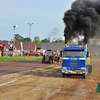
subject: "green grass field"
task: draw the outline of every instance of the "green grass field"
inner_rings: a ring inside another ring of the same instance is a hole
[[[5,58],[7,60],[5,61],[10,61],[15,60],[16,57],[16,60],[21,60],[26,58],[25,57],[27,58],[26,59],[31,59],[38,58],[38,57],[34,56],[16,56],[14,57],[10,56],[6,57],[8,56],[2,56],[4,57],[0,56],[0,61],[4,61]],[[39,57],[40,58],[44,57],[43,56],[39,56]]]

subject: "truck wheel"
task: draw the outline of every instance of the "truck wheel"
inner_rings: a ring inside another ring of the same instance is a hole
[[[52,64],[52,60],[50,60],[50,64]]]
[[[65,79],[65,73],[62,73],[62,75]]]
[[[84,73],[83,76],[84,79],[86,79],[86,73]]]
[[[88,68],[86,72],[86,78],[88,75]]]

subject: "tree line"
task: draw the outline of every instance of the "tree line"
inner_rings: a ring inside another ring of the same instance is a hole
[[[43,42],[46,43],[65,43],[65,40],[57,40],[49,42],[51,41],[47,39],[46,38],[42,40],[41,41],[39,36],[34,37],[33,41],[32,40],[32,39],[28,37],[24,38],[24,37],[18,34],[15,34],[15,41],[27,42],[36,42],[37,45],[41,45]],[[74,44],[76,43],[72,40],[68,41],[69,44]]]

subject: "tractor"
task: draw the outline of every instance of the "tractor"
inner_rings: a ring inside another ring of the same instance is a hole
[[[50,50],[45,51],[45,54],[43,56],[42,63],[48,63],[53,64],[54,62],[54,55],[52,51]]]

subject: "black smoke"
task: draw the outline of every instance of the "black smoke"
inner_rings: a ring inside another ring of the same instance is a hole
[[[82,35],[84,36],[84,42],[87,43],[89,39],[89,38],[93,38],[95,36],[99,36],[100,34],[100,0],[78,0],[77,2],[77,0],[73,2],[70,10],[69,10],[65,12],[63,20],[65,24],[64,34],[65,38],[65,43],[69,42],[67,41],[70,40],[79,36]]]

